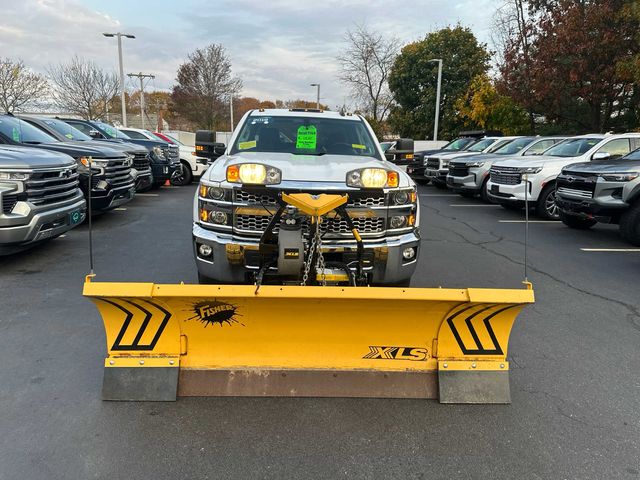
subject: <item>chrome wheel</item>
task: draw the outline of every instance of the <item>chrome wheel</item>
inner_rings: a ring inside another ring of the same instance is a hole
[[[549,192],[544,200],[545,204],[545,211],[547,215],[550,219],[560,219],[559,213],[559,209],[556,203],[555,189]]]

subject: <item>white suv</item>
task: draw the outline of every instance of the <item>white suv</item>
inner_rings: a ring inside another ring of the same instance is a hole
[[[171,139],[170,143],[177,145],[179,149],[179,156],[182,167],[182,172],[172,177],[171,182],[175,185],[186,185],[191,183],[194,177],[199,177],[208,169],[207,159],[198,157],[196,155],[194,147],[190,147],[163,133],[163,135]],[[123,127],[118,129],[133,139],[144,139],[167,142],[167,139],[162,136],[156,135],[152,132],[148,130],[128,127]]]
[[[490,171],[490,179],[487,185],[489,199],[509,209],[521,209],[525,203],[525,189],[527,189],[528,199],[536,209],[536,214],[543,219],[559,220],[559,211],[555,201],[555,182],[563,167],[575,163],[603,159],[610,159],[623,156],[640,146],[640,132],[614,135],[592,134],[572,137],[546,150],[542,156],[528,159],[506,159],[494,163]]]

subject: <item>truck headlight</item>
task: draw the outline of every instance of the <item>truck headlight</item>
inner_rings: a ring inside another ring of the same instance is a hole
[[[392,203],[395,205],[404,205],[408,203],[415,203],[417,199],[417,193],[413,190],[402,190],[404,191],[399,191],[392,194],[391,197]]]
[[[99,168],[103,168],[107,166],[108,164],[108,160],[94,159],[91,157],[80,157],[77,159],[80,164],[88,168],[90,164],[94,167]]]
[[[165,158],[164,152],[163,151],[160,147],[156,146],[155,145],[152,149],[152,151],[159,159],[164,160]]]
[[[29,175],[28,173],[20,172],[0,172],[0,180],[5,180],[24,181],[28,179]]]
[[[536,174],[542,171],[543,167],[523,167],[518,170],[519,173],[530,174]]]
[[[481,167],[486,163],[484,162],[471,162],[464,165],[467,167]]]
[[[199,196],[203,198],[207,198],[215,200],[220,200],[224,199],[225,195],[225,191],[223,188],[214,186],[200,185],[199,190]]]
[[[351,187],[366,188],[378,188],[378,189],[387,187],[394,188],[398,186],[399,182],[399,176],[397,172],[378,168],[366,168],[364,169],[355,170],[347,173],[346,184]]]
[[[390,220],[390,228],[395,229],[401,228],[406,226],[408,222],[406,216],[392,216]]]
[[[625,182],[633,180],[638,178],[639,174],[632,172],[625,172],[621,173],[604,174],[600,176],[606,181]]]
[[[281,171],[277,168],[261,164],[257,164],[245,163],[247,164],[232,165],[227,168],[226,178],[229,183],[238,183],[260,185],[270,185],[279,184],[281,181]]]

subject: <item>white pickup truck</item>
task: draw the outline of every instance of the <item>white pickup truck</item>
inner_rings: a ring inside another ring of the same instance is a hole
[[[358,243],[346,220],[339,216],[322,223],[322,250],[325,262],[342,265],[351,270],[364,268],[369,284],[408,285],[416,266],[420,243],[418,205],[415,184],[405,172],[386,160],[373,131],[364,118],[358,115],[308,109],[261,109],[248,112],[237,127],[223,155],[216,160],[202,177],[194,202],[193,245],[200,283],[253,283],[261,265],[260,249],[262,238],[277,210],[279,196],[284,193],[323,194],[348,194],[346,212],[359,233],[363,248],[362,256],[358,250]],[[308,226],[303,222],[301,239],[305,246],[309,244]],[[278,230],[288,230],[289,224],[279,223]]]

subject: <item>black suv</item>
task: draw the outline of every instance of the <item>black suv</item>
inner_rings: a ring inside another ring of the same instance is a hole
[[[66,142],[87,142],[85,146],[91,146],[100,148],[106,146],[111,149],[123,152],[132,160],[132,175],[135,180],[136,192],[142,192],[147,191],[152,187],[153,177],[151,166],[150,154],[146,148],[131,143],[114,140],[107,144],[100,142],[94,140],[77,129],[61,120],[53,118],[23,115],[15,115],[19,118],[42,130],[59,141]]]
[[[58,118],[81,131],[95,140],[108,141],[118,140],[124,142],[132,143],[145,147],[150,153],[152,164],[153,178],[154,176],[153,186],[157,188],[162,185],[181,169],[178,146],[160,140],[156,141],[152,140],[133,139],[128,136],[111,125],[97,120],[90,121],[81,119],[74,119]]]
[[[93,211],[109,210],[130,201],[135,196],[135,183],[131,173],[131,159],[124,153],[110,148],[106,145],[97,147],[84,145],[80,142],[61,142],[25,121],[10,114],[0,115],[0,144],[21,145],[64,153],[74,158],[77,162],[80,186],[86,198],[88,197],[89,187],[89,169],[90,161],[92,166],[91,177],[91,207]]]

